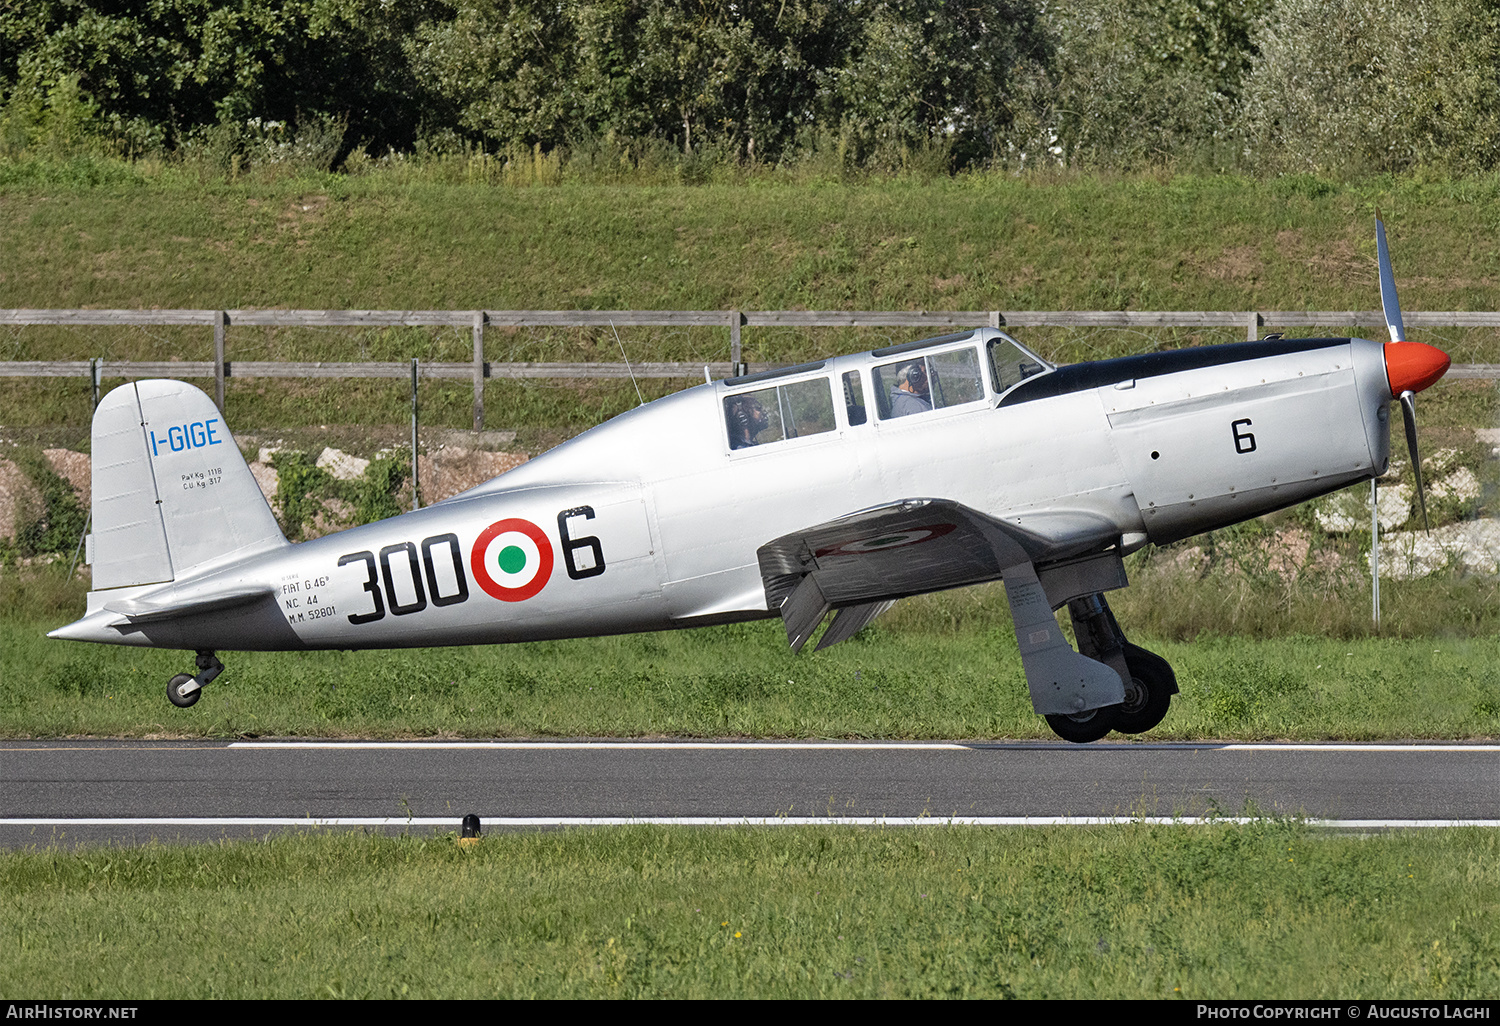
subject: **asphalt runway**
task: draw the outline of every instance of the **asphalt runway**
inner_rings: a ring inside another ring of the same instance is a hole
[[[1180,820],[1251,813],[1301,816],[1359,828],[1463,822],[1500,825],[1500,745],[1343,745],[948,743],[579,742],[274,742],[0,741],[0,847],[98,842],[133,843],[259,836],[287,829],[362,827],[386,830],[455,831],[464,813],[477,813],[490,831],[610,822],[927,823],[1093,822],[1146,817]]]

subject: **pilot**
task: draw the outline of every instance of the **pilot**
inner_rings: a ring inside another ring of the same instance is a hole
[[[918,361],[901,366],[898,370],[895,384],[892,388],[890,396],[890,416],[894,418],[932,410],[929,386],[926,375],[925,361]]]
[[[741,449],[758,444],[758,436],[769,426],[769,417],[761,402],[753,397],[746,395],[732,398],[726,402],[726,415],[731,449]]]

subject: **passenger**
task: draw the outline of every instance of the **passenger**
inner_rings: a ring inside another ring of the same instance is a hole
[[[758,436],[769,426],[769,417],[760,401],[751,396],[743,395],[726,400],[726,417],[731,449],[739,449],[758,445]]]
[[[897,373],[896,383],[892,388],[890,396],[890,417],[894,418],[912,414],[930,411],[932,407],[924,360],[901,366]]]

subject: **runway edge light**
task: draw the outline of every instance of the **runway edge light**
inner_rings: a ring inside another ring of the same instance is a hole
[[[477,845],[482,831],[480,818],[475,814],[471,813],[464,816],[461,826],[461,833],[456,843],[461,847],[471,847]]]

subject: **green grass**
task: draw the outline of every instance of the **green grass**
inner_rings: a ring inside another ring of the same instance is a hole
[[[1500,880],[1500,834],[1480,829],[1353,836],[1315,832],[1291,822],[1263,821],[1244,826],[1131,826],[1078,830],[784,828],[707,830],[640,828],[492,835],[465,851],[450,840],[334,834],[207,846],[28,851],[0,854],[0,943],[4,996],[17,998],[624,997],[1359,998],[1485,998],[1500,988],[1500,913],[1492,899]]]
[[[165,680],[191,667],[191,654],[51,641],[41,635],[81,610],[79,589],[41,580],[19,589],[11,578],[0,594],[0,736],[223,736],[416,737],[722,736],[880,738],[1053,738],[1044,721],[1032,712],[1002,589],[993,585],[908,600],[854,640],[821,653],[790,654],[779,621],[666,633],[501,646],[343,653],[222,653],[228,668],[191,710],[175,710],[164,701]],[[1493,582],[1440,581],[1386,584],[1383,637],[1373,637],[1362,592],[1298,592],[1290,609],[1271,586],[1221,577],[1200,581],[1146,574],[1114,604],[1130,636],[1172,662],[1182,690],[1164,724],[1143,737],[1150,740],[1492,738],[1500,734],[1500,609]]]
[[[0,305],[20,306],[609,308],[1083,309],[1349,309],[1375,305],[1373,207],[1383,204],[1406,302],[1414,309],[1486,309],[1493,304],[1491,277],[1500,267],[1493,229],[1500,227],[1500,176],[1434,184],[1381,179],[1300,193],[1285,182],[1219,177],[1030,179],[998,174],[927,183],[889,181],[816,187],[777,183],[669,187],[581,185],[529,188],[391,183],[380,178],[325,177],[258,184],[207,184],[184,178],[86,188],[0,186],[0,217],[14,261],[0,283]]]
[[[0,226],[10,258],[0,270],[0,307],[237,307],[527,309],[1369,309],[1377,306],[1372,215],[1378,203],[1387,216],[1403,303],[1408,310],[1490,309],[1500,268],[1500,176],[1435,183],[1380,179],[1345,184],[1191,176],[1019,178],[996,174],[925,183],[801,184],[773,180],[706,186],[563,185],[526,188],[402,181],[390,176],[209,183],[171,171],[90,185],[37,182],[0,185]],[[315,360],[469,359],[468,331],[230,328],[230,359]],[[276,384],[230,381],[229,416],[240,429],[311,423],[400,422],[404,385],[360,382]],[[210,359],[212,342],[207,328],[10,328],[0,331],[0,359]],[[628,384],[494,383],[488,401],[497,427],[583,425],[628,407]],[[1172,345],[1236,340],[1239,331],[1019,330],[1043,354],[1068,362]],[[619,360],[616,338],[607,330],[494,329],[486,341],[490,360]],[[787,361],[870,348],[917,335],[906,329],[816,331],[761,328],[744,334],[748,360]],[[18,379],[0,386],[0,424],[84,423],[89,412],[84,384]],[[625,329],[620,335],[632,360],[727,360],[727,329]],[[1500,362],[1500,336],[1491,331],[1448,329],[1413,334],[1448,348],[1458,362]],[[432,424],[467,425],[467,384],[433,384],[425,401]]]

